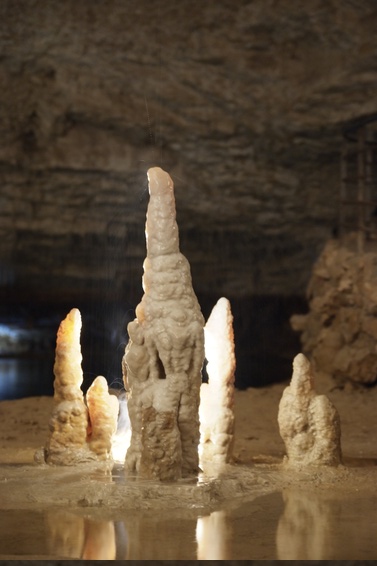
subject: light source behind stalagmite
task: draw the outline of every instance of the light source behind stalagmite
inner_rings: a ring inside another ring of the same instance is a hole
[[[204,357],[204,320],[192,286],[190,268],[187,260],[180,252],[173,183],[169,175],[157,167],[148,170],[150,200],[148,207],[146,225],[147,256],[144,262],[143,288],[144,294],[136,310],[136,319],[128,325],[129,341],[123,360],[123,370],[125,386],[128,392],[128,407],[132,430],[131,441],[126,457],[125,465],[127,470],[136,472],[141,478],[155,478],[171,481],[198,471],[199,417],[199,408],[201,373]]]
[[[201,387],[199,412],[200,420],[200,442],[199,453],[201,465],[208,463],[217,465],[227,463],[231,461],[234,433],[234,391],[235,369],[236,364],[234,349],[233,320],[229,301],[225,298],[221,298],[214,307],[204,329],[205,337],[205,355],[207,362],[208,383],[203,383]]]
[[[235,362],[232,317],[229,301],[223,298],[218,301],[204,329],[204,319],[192,286],[190,267],[186,258],[180,252],[173,183],[169,175],[158,167],[148,170],[150,199],[147,212],[146,227],[147,256],[144,262],[143,288],[145,293],[136,309],[136,319],[128,325],[129,340],[122,363],[128,406],[121,411],[128,411],[131,427],[131,442],[117,429],[121,416],[117,397],[109,394],[106,378],[98,376],[89,388],[85,400],[81,387],[83,379],[80,342],[81,316],[78,309],[72,309],[58,329],[54,370],[54,408],[50,423],[50,433],[44,452],[44,460],[51,464],[69,465],[94,460],[118,459],[115,452],[120,452],[122,441],[126,470],[137,473],[143,479],[175,480],[199,471],[199,442],[202,460],[215,465],[230,462],[234,431],[234,415],[233,411]],[[205,352],[208,362],[209,384],[202,384],[202,370]]]

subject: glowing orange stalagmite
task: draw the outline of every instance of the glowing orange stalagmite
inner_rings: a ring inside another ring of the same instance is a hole
[[[44,451],[44,458],[47,463],[59,465],[69,465],[94,460],[108,460],[111,455],[111,441],[116,429],[117,418],[119,409],[117,397],[109,395],[106,379],[100,376],[95,379],[89,390],[86,405],[81,387],[83,376],[81,364],[82,360],[80,341],[81,323],[81,315],[78,309],[73,308],[61,323],[57,335],[54,370],[54,407],[49,426],[50,432]]]

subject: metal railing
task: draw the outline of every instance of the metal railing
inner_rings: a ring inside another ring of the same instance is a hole
[[[369,117],[357,120],[347,126],[344,130],[343,140],[341,152],[340,171],[341,178],[340,187],[339,212],[339,234],[341,238],[348,232],[357,232],[357,247],[360,254],[364,251],[366,241],[377,241],[377,115]]]

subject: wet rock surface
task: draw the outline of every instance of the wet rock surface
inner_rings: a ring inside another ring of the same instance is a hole
[[[123,468],[116,466],[107,474],[105,464],[83,465],[73,468],[33,465],[33,454],[45,441],[53,398],[39,397],[0,402],[2,425],[0,432],[0,546],[2,559],[82,559],[91,555],[93,559],[161,559],[217,559],[344,560],[372,559],[376,554],[375,520],[376,514],[376,433],[375,420],[376,390],[336,390],[328,376],[318,375],[317,391],[326,394],[339,409],[343,434],[344,467],[300,471],[283,469],[281,463],[284,453],[284,446],[279,434],[276,416],[284,384],[275,384],[269,388],[235,391],[236,424],[235,453],[238,463],[228,468],[221,477],[169,483],[126,479]]]

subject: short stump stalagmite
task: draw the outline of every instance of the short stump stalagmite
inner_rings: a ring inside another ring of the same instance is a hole
[[[278,419],[280,434],[285,444],[287,453],[286,464],[292,466],[322,465],[335,466],[341,464],[340,419],[337,411],[329,399],[324,395],[317,395],[314,388],[314,378],[310,364],[303,354],[298,354],[295,358],[293,364],[293,373],[290,385],[285,389],[279,406]]]

